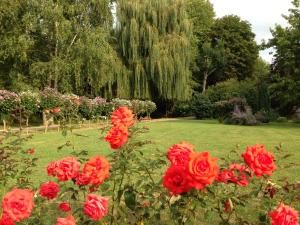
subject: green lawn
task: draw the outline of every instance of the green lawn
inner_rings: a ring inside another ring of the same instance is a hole
[[[224,125],[220,124],[215,121],[181,120],[172,121],[144,122],[138,126],[146,126],[150,128],[149,133],[143,135],[144,139],[152,140],[156,143],[148,146],[144,151],[150,153],[155,147],[165,152],[172,144],[185,140],[195,145],[198,151],[209,150],[213,156],[221,157],[239,145],[239,151],[242,153],[247,145],[253,145],[257,143],[264,144],[270,151],[274,151],[276,146],[281,143],[286,153],[291,153],[294,157],[288,158],[289,162],[300,163],[300,124],[290,123],[276,123],[260,126],[242,126]],[[46,134],[38,134],[28,143],[26,147],[32,147],[36,148],[36,157],[39,158],[38,166],[33,174],[37,182],[47,180],[46,171],[46,167],[49,162],[68,155],[73,151],[71,147],[65,148],[58,152],[56,148],[69,141],[75,145],[75,151],[84,150],[88,151],[90,155],[105,155],[111,152],[108,144],[103,141],[104,134],[101,135],[100,130],[95,129],[75,130],[74,133],[86,136],[69,135],[65,138],[59,132],[50,132]],[[285,176],[292,181],[300,180],[299,176],[300,166],[286,169],[275,174],[275,178]]]

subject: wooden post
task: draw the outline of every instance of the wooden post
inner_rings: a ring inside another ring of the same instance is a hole
[[[29,119],[27,115],[26,117],[26,130],[27,136],[29,133]]]
[[[3,119],[3,125],[4,127],[3,129],[6,133],[7,130],[6,125],[6,121],[7,120]]]

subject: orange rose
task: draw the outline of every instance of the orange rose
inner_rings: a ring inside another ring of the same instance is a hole
[[[242,154],[242,158],[243,157],[245,162],[255,174],[257,177],[261,177],[263,175],[272,175],[272,173],[276,168],[275,164],[274,163],[274,156],[269,152],[265,149],[264,145],[256,145],[254,146],[247,147],[247,148],[246,152]]]
[[[103,183],[105,179],[107,179],[109,176],[109,172],[110,166],[109,162],[103,157],[97,156],[92,158],[84,165],[83,170],[82,172],[85,177],[89,177],[89,183],[93,184],[94,185],[99,185]]]
[[[200,153],[194,152],[190,154],[190,159],[188,165],[188,173],[190,181],[191,186],[198,190],[201,189],[210,184],[212,184],[218,175],[218,171],[217,158],[214,158],[210,157],[208,152],[202,152]]]
[[[112,113],[111,118],[112,123],[114,126],[118,126],[121,125],[127,127],[129,127],[133,125],[134,123],[134,115],[131,110],[124,106],[125,107],[120,107]]]
[[[70,180],[77,177],[79,173],[79,170],[81,165],[77,160],[76,158],[72,157],[67,157],[63,159],[55,162],[51,162],[47,167],[48,175],[51,176],[57,177],[60,181],[65,181]]]
[[[85,203],[84,204],[84,214],[91,218],[93,220],[97,221],[102,220],[100,219],[108,214],[108,198],[95,195],[96,194],[89,194],[88,196],[87,194],[87,199]]]
[[[192,144],[183,141],[178,144],[173,145],[168,151],[167,154],[168,159],[169,159],[172,164],[172,165],[176,165],[180,166],[186,165],[188,162],[190,153],[194,151],[194,147]]]
[[[8,215],[11,219],[18,222],[29,217],[34,206],[33,198],[34,194],[35,193],[30,190],[26,189],[20,189],[14,188],[12,191],[7,193],[3,198],[2,204],[3,212],[4,213]]]
[[[57,222],[56,225],[76,225],[76,223],[75,218],[71,215],[69,215],[65,218],[57,218]]]
[[[105,138],[105,141],[109,142],[111,146],[112,149],[117,149],[124,145],[127,142],[128,138],[128,130],[126,127],[122,126],[117,126],[119,127],[113,126]]]

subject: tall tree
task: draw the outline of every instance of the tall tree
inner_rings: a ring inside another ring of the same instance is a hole
[[[202,80],[202,93],[204,93],[205,92],[207,87],[208,79],[214,72],[223,68],[226,62],[225,59],[225,55],[224,46],[222,42],[221,41],[215,44],[214,44],[210,42],[205,42],[201,47],[199,52],[199,56],[197,60],[197,62],[199,69],[199,73],[196,73],[200,75],[201,76],[196,76],[195,74],[194,78],[200,83]]]
[[[191,25],[186,13],[183,0],[120,0],[117,5],[118,9],[118,23],[117,28],[119,44],[121,50],[121,54],[127,67],[131,70],[130,85],[132,97],[145,99],[150,98],[164,100],[184,100],[188,98],[190,94],[190,80],[191,74],[190,70],[191,56],[191,47],[190,43],[191,35]]]
[[[199,91],[205,91],[208,78],[212,72],[214,72],[220,58],[216,56],[222,52],[218,51],[221,48],[215,48],[211,42],[211,28],[213,24],[214,20],[215,13],[212,4],[207,0],[186,0],[186,6],[187,12],[191,21],[193,25],[193,37],[192,41],[193,51],[193,61],[192,68],[194,85],[193,83],[193,89]]]
[[[26,78],[23,73],[28,73],[29,69],[30,57],[30,50],[34,43],[32,38],[29,34],[30,30],[30,22],[28,14],[29,9],[26,1],[18,0],[2,0],[0,6],[0,88],[13,88],[18,89],[26,83]]]
[[[78,94],[95,95],[102,95],[106,97],[128,97],[129,93],[125,87],[128,86],[127,71],[119,57],[114,47],[110,33],[112,26],[112,18],[110,4],[110,0],[81,0],[77,1],[69,0],[28,0],[24,1],[18,0],[2,0],[0,8],[0,22],[1,20],[0,43],[0,78],[5,88],[15,88],[12,82],[18,78],[18,82],[13,82],[18,84],[21,76],[23,82],[40,89],[49,86],[57,89],[63,92],[73,92]],[[12,76],[16,79],[7,78]]]
[[[299,44],[300,36],[300,0],[293,0],[293,7],[289,11],[289,15],[284,16],[290,26],[284,27],[277,25],[272,31],[273,38],[272,38],[267,45],[267,47],[273,47],[275,51],[274,57],[272,65],[272,78],[271,93],[274,106],[278,107],[282,113],[286,114],[290,114],[293,112],[293,108],[300,107],[300,42]]]
[[[233,15],[229,15],[223,17],[216,20],[212,28],[212,38],[218,41],[222,41],[224,45],[226,57],[226,64],[222,70],[217,71],[214,74],[214,82],[225,80],[229,78],[236,78],[242,80],[252,75],[255,63],[258,56],[258,47],[255,41],[255,35],[251,29],[251,25],[246,21],[241,20],[238,16]]]

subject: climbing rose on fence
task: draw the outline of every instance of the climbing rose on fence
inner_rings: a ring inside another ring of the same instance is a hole
[[[127,142],[128,138],[128,131],[127,127],[121,126],[113,126],[105,138],[105,141],[109,142],[112,149],[117,149],[121,147]]]
[[[111,116],[111,121],[114,126],[122,126],[129,127],[133,125],[134,123],[134,115],[130,109],[127,108],[129,107],[123,106],[125,107],[121,107],[114,111]]]
[[[31,190],[14,188],[12,191],[7,193],[3,198],[3,199],[2,203],[3,213],[8,215],[11,219],[18,222],[29,217],[34,206],[33,198],[34,194]]]
[[[67,157],[63,159],[58,161],[51,162],[47,167],[48,175],[51,176],[57,177],[60,181],[65,181],[70,180],[77,177],[79,172],[80,167],[80,163],[78,162],[76,158],[72,157]]]
[[[105,179],[107,179],[109,176],[109,172],[110,166],[109,162],[103,157],[97,156],[92,158],[84,165],[83,170],[82,172],[84,177],[89,177],[89,183],[93,184],[94,185],[99,185],[103,183]]]
[[[218,171],[217,158],[211,158],[208,152],[195,152],[190,154],[190,157],[188,165],[188,174],[190,181],[191,185],[196,189],[201,189],[208,185],[213,183],[216,178],[218,174]]]
[[[261,177],[263,175],[272,175],[272,173],[276,168],[275,164],[274,163],[274,156],[269,152],[265,149],[264,145],[257,145],[253,146],[247,147],[246,152],[242,154],[243,157],[245,162],[251,169],[257,177]]]
[[[98,196],[94,194],[89,194],[88,196],[87,194],[87,199],[85,203],[84,204],[84,214],[91,218],[93,220],[100,220],[103,216],[107,215],[108,211],[108,199],[104,197]]]
[[[56,225],[76,225],[76,222],[73,216],[71,215],[69,215],[65,218],[57,218],[57,222]]]
[[[167,156],[170,161],[172,165],[186,165],[189,160],[189,157],[190,153],[194,151],[194,147],[193,145],[183,141],[183,142],[174,145],[168,150],[167,155]]]
[[[56,198],[59,191],[59,185],[57,183],[50,181],[46,183],[45,183],[40,186],[39,194],[42,196],[47,198],[48,199],[52,199]]]
[[[288,206],[284,205],[284,203],[281,203],[275,210],[269,213],[270,218],[271,218],[272,225],[299,225],[298,220],[298,212],[294,209]]]

